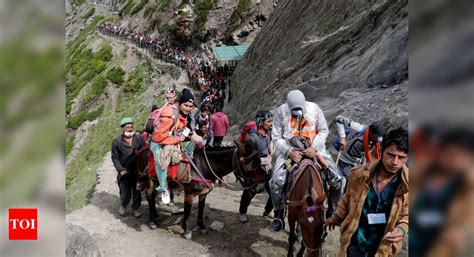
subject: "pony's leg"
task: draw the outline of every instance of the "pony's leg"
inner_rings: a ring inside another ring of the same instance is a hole
[[[159,224],[159,216],[156,207],[156,203],[155,201],[157,193],[155,189],[155,187],[154,183],[152,179],[149,179],[149,183],[147,188],[146,189],[146,194],[147,200],[149,207],[149,219],[150,217],[149,225],[151,229],[155,229]]]
[[[204,214],[205,202],[207,194],[203,194],[205,195],[199,195],[198,212],[198,217],[197,224],[201,233],[207,233],[207,229],[204,223]]]
[[[192,237],[192,232],[189,228],[188,220],[190,215],[193,202],[193,198],[194,196],[190,193],[185,193],[184,202],[184,214],[182,223],[183,235],[186,239],[191,239]]]
[[[289,208],[288,211],[288,217],[289,229],[290,229],[288,242],[289,242],[288,248],[288,252],[287,256],[289,257],[293,257],[293,246],[296,240],[295,230],[296,220],[296,215],[292,212],[295,212]]]
[[[301,240],[301,247],[298,253],[297,252],[297,257],[303,257],[304,255],[305,249],[304,240]]]

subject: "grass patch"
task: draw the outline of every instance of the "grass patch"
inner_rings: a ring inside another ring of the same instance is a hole
[[[179,8],[182,8],[186,5],[190,3],[190,1],[188,0],[182,0],[179,6]]]
[[[141,0],[140,3],[135,6],[131,12],[130,15],[134,15],[141,11],[148,2],[148,0]]]
[[[123,89],[125,93],[136,93],[140,91],[141,91],[144,78],[143,74],[139,66],[130,73],[126,84]]]
[[[143,15],[144,18],[149,18],[152,14],[156,12],[157,8],[157,5],[155,4],[154,4],[147,6],[147,7],[144,12]]]
[[[115,84],[120,86],[121,85],[123,84],[124,80],[123,76],[125,75],[125,71],[122,68],[118,67],[114,67],[108,71],[106,76],[108,80]]]
[[[71,137],[67,139],[65,145],[65,150],[66,156],[69,155],[72,150],[74,146],[74,137]]]
[[[234,23],[235,23],[242,19],[244,15],[250,8],[251,4],[251,0],[239,0],[239,2],[231,17],[231,22]]]
[[[91,87],[91,90],[90,90],[84,95],[83,100],[83,105],[85,105],[89,103],[93,100],[101,96],[105,91],[107,87],[107,80],[104,76],[100,76],[94,81]]]
[[[213,9],[214,5],[217,0],[198,0],[195,6],[196,20],[195,19],[196,28],[197,32],[202,32],[207,21],[208,15],[210,10]]]
[[[79,6],[85,3],[86,0],[70,0],[70,2],[72,5]]]
[[[105,21],[103,16],[96,16],[89,25],[85,27],[73,41],[69,42],[66,46],[66,61],[68,61],[74,58],[77,54],[81,52],[80,49],[81,49],[85,46],[81,46],[86,40],[89,35],[93,33],[90,33],[97,28],[96,27],[100,22]],[[110,19],[105,19],[108,20]]]
[[[90,17],[95,13],[95,7],[91,7],[88,11],[88,12],[83,15],[82,18],[86,20]]]
[[[134,4],[133,0],[128,0],[127,2],[118,13],[119,16],[127,15],[132,9]]]
[[[162,12],[168,9],[171,4],[172,0],[161,0],[160,7],[159,6],[159,11]]]
[[[87,93],[84,99],[85,103],[88,103],[98,95],[102,94],[102,93],[105,88],[97,78],[106,69],[106,65],[112,58],[112,46],[105,44],[94,54],[91,49],[84,50],[84,48],[81,48],[82,52],[69,61],[66,66],[66,71],[70,73],[73,77],[71,81],[66,84],[66,113],[70,114],[73,100],[87,83],[89,81],[95,80],[93,86],[92,85],[93,90]]]
[[[113,56],[112,53],[112,48],[110,45],[106,44],[102,45],[100,50],[96,53],[96,59],[101,60],[99,61],[107,62],[111,60]]]
[[[67,126],[68,128],[77,129],[82,123],[86,121],[90,121],[94,120],[101,115],[104,109],[104,108],[103,104],[101,106],[94,110],[93,111],[85,112],[80,113],[75,116],[70,118],[68,123]]]

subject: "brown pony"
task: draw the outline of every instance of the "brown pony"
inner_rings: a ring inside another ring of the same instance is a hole
[[[184,215],[182,223],[183,235],[186,239],[192,238],[192,232],[189,226],[188,222],[194,198],[199,195],[197,225],[202,233],[206,233],[207,229],[204,223],[204,211],[206,196],[212,189],[212,184],[217,180],[222,181],[222,178],[236,169],[249,171],[250,166],[256,169],[248,174],[256,174],[256,172],[264,172],[259,165],[260,160],[257,154],[249,158],[245,158],[245,152],[240,151],[234,146],[230,147],[207,148],[201,149],[196,147],[192,159],[195,166],[192,166],[191,173],[193,180],[189,183],[184,183],[180,184],[175,181],[170,181],[169,188],[173,190],[179,189],[184,190]],[[148,149],[141,149],[137,154],[138,185],[144,187],[149,205],[150,217],[149,225],[152,229],[159,225],[158,216],[155,205],[155,200],[157,193],[155,189],[159,183],[157,179],[149,176],[147,172],[148,156],[152,152]],[[256,183],[261,181],[254,180]]]
[[[303,159],[299,164],[298,171],[294,174],[289,176],[287,187],[288,219],[290,230],[289,239],[288,256],[293,256],[293,246],[296,240],[295,227],[297,221],[300,225],[303,238],[300,250],[296,256],[303,256],[305,249],[309,251],[308,256],[320,256],[320,252],[323,241],[323,234],[325,233],[323,228],[324,222],[324,208],[323,204],[326,197],[323,180],[319,172],[320,169],[314,161],[309,159]]]

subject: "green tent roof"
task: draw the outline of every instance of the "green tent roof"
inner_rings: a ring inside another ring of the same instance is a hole
[[[213,51],[218,61],[236,61],[241,60],[247,50],[250,46],[251,45],[238,45],[236,46],[225,46],[217,47],[213,48]]]

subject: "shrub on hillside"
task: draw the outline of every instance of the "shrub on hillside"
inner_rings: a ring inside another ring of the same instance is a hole
[[[139,4],[136,5],[130,13],[130,15],[134,15],[142,10],[144,6],[148,3],[148,0],[141,0]]]
[[[95,8],[93,7],[89,9],[88,12],[83,15],[82,18],[86,20],[90,17],[95,13]]]
[[[100,107],[95,110],[88,112],[84,112],[80,113],[75,116],[70,118],[67,127],[70,128],[75,129],[79,128],[82,123],[86,121],[90,121],[94,120],[103,113],[104,105],[101,105]]]
[[[139,69],[134,69],[130,74],[128,78],[127,82],[124,88],[124,92],[129,93],[133,93],[137,92],[141,89],[141,85],[143,81],[143,77]]]
[[[147,18],[151,16],[155,11],[156,13],[157,7],[157,5],[155,4],[151,4],[153,5],[150,5],[146,8],[144,12],[143,17]]]
[[[159,11],[162,12],[168,9],[172,1],[173,0],[162,0],[160,6]]]
[[[101,76],[102,77],[97,78],[93,83],[90,90],[84,95],[83,100],[83,104],[85,105],[89,103],[96,98],[104,93],[107,86],[107,81],[105,77]]]
[[[98,60],[102,60],[100,61],[106,62],[110,61],[113,56],[112,53],[112,47],[109,45],[108,44],[104,44],[99,51],[95,54]]]
[[[113,68],[107,72],[107,79],[113,83],[117,85],[122,85],[124,81],[123,76],[125,75],[125,71],[119,67],[115,67]]]
[[[250,9],[251,1],[252,0],[239,0],[239,2],[231,17],[231,22],[235,23],[239,20],[241,20],[246,12]]]
[[[133,0],[128,0],[127,2],[122,8],[119,12],[118,15],[120,16],[127,15],[131,10],[134,4]]]
[[[216,0],[198,0],[195,7],[196,18],[195,23],[196,21],[196,27],[198,32],[200,32],[204,29],[205,23],[206,25],[208,15],[210,10],[213,9]]]

